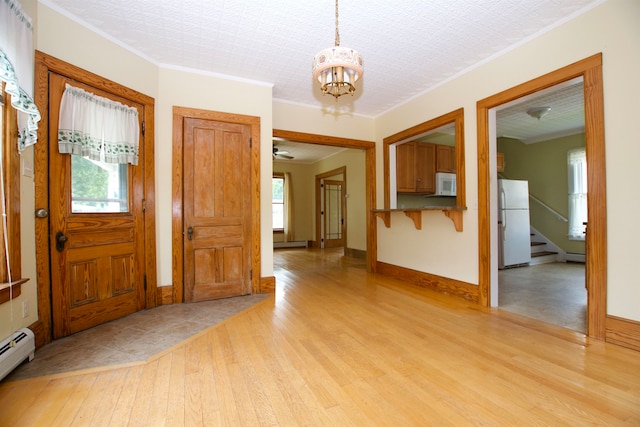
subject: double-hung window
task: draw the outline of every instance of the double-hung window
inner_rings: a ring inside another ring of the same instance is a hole
[[[587,167],[586,150],[582,148],[570,150],[568,153],[568,226],[568,236],[570,240],[585,240],[585,235],[584,233],[585,229],[584,223],[587,223]]]
[[[284,181],[285,179],[283,174],[274,174],[272,180],[272,201],[273,223],[272,227],[274,232],[284,232],[285,201],[284,198]]]

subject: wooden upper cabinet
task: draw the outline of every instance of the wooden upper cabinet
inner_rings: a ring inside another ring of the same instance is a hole
[[[505,166],[505,162],[504,153],[497,153],[497,164],[496,162],[497,168],[497,172],[504,172]]]
[[[436,172],[456,173],[456,151],[454,146],[436,145]]]
[[[415,192],[415,149],[416,143],[410,142],[396,146],[396,184],[397,192],[401,193],[404,192]]]
[[[430,143],[418,142],[413,141],[396,146],[396,191],[399,193],[416,193],[431,194],[435,192],[435,145]]]

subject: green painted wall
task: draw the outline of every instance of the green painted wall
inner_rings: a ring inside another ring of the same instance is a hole
[[[525,144],[516,139],[504,138],[498,138],[497,149],[505,155],[505,169],[501,176],[508,179],[520,179],[529,181],[529,190],[530,194],[542,201],[566,218],[568,214],[568,191],[567,152],[571,149],[585,146],[585,137],[584,133],[531,144]],[[567,223],[559,219],[548,210],[532,200],[530,206],[531,225],[546,237],[566,252],[579,253],[585,253],[584,241],[572,241],[567,238]]]

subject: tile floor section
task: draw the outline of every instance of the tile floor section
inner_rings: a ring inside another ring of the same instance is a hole
[[[587,294],[585,287],[585,265],[581,263],[551,263],[523,267],[499,270],[499,308],[521,315],[537,319],[582,333],[586,333]]]
[[[161,352],[243,310],[269,297],[268,293],[251,295],[190,304],[177,304],[161,306],[150,310],[141,311],[131,315],[52,342],[38,350],[33,361],[20,365],[2,381],[10,381],[83,369],[141,361]]]

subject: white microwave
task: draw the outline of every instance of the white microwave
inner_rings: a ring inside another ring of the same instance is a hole
[[[436,196],[456,196],[456,173],[442,173],[440,172],[435,174],[436,178]]]

